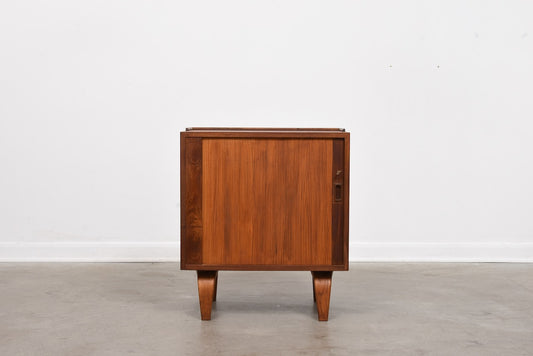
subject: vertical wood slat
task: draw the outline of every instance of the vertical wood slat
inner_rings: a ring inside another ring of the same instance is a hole
[[[182,199],[182,236],[181,240],[182,252],[182,264],[202,264],[202,239],[203,235],[202,212],[202,138],[182,138],[182,145],[184,141],[184,147],[182,147],[182,160],[184,157],[184,166],[182,170],[182,192],[184,199]]]
[[[332,264],[337,265],[345,264],[344,255],[344,202],[346,199],[346,190],[344,177],[345,173],[344,146],[344,139],[333,139],[333,153],[332,176],[332,249]],[[336,190],[336,185],[340,183],[340,192],[341,198],[339,202],[336,198],[339,193]]]

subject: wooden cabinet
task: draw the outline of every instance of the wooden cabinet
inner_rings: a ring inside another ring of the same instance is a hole
[[[328,316],[332,271],[348,270],[349,133],[339,129],[309,129],[191,128],[181,134],[181,269],[197,270],[200,305],[202,320],[210,320],[212,302],[215,298],[219,270],[299,270],[312,272],[313,296],[317,304],[319,320],[327,320]]]

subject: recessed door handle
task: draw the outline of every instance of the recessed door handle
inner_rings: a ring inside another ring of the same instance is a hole
[[[334,183],[334,201],[337,202],[342,201],[342,183]]]

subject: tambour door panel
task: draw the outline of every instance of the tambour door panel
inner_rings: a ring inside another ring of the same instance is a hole
[[[323,139],[229,138],[225,139],[203,138],[202,144],[202,264],[217,265],[332,265],[332,209],[333,139]]]

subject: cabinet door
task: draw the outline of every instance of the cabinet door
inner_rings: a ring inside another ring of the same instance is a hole
[[[253,266],[257,269],[281,269],[291,266],[295,269],[308,269],[312,266],[336,266],[345,270],[346,254],[344,217],[347,198],[345,183],[345,139],[253,138],[186,138],[182,179],[182,211],[182,268],[198,268],[191,265],[239,267]]]

